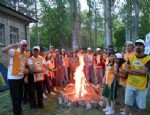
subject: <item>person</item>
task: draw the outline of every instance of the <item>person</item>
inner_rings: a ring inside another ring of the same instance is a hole
[[[72,79],[70,80],[73,80],[76,67],[79,65],[79,59],[76,52],[73,52],[73,56],[74,57],[70,58],[70,64],[72,76]]]
[[[30,72],[34,74],[34,82],[32,86],[32,87],[29,88],[30,96],[30,108],[31,110],[35,110],[36,108],[36,101],[35,90],[37,91],[38,105],[39,108],[43,108],[44,107],[43,100],[43,82],[44,78],[43,73],[49,70],[46,69],[45,60],[44,58],[40,56],[40,47],[38,46],[34,46],[33,49],[33,56],[29,58],[28,63],[28,67]]]
[[[98,48],[96,50],[97,53],[96,58],[96,70],[97,82],[99,85],[100,83],[102,87],[103,83],[102,82],[103,80],[103,70],[105,66],[104,62],[103,61],[103,55],[101,54],[101,50],[102,49]]]
[[[54,71],[49,71],[49,78],[52,84],[51,83],[52,87],[51,85],[52,88],[52,91],[57,91],[56,86],[56,78],[54,72],[55,70],[56,72],[55,65],[55,58],[52,54],[47,62],[47,65],[49,70],[53,70]],[[51,92],[51,94],[56,94],[53,92]]]
[[[147,74],[150,68],[150,56],[144,54],[144,50],[145,46],[144,40],[140,39],[137,39],[135,43],[135,53],[130,56],[129,57],[128,62],[125,69],[125,72],[128,73],[127,86],[126,85],[125,98],[125,115],[129,115],[131,111],[131,107],[133,106],[135,98],[138,108],[138,113],[139,115],[143,115],[143,112],[146,107],[146,98],[148,90],[148,83]]]
[[[55,57],[55,51],[54,46],[50,46],[49,49],[49,51],[45,52],[45,58],[48,58],[49,59],[51,55],[54,55]]]
[[[28,56],[26,52],[28,45],[27,41],[25,40],[23,40],[19,43],[12,44],[7,46],[2,49],[2,52],[9,55],[10,59],[9,57],[8,72],[7,77],[9,85],[10,93],[12,101],[13,109],[13,114],[16,115],[21,115],[22,113],[22,109],[21,104],[23,96],[23,80],[24,74],[28,73],[28,70],[26,68],[27,60]],[[12,48],[16,48],[19,47],[18,49],[14,49]]]
[[[61,80],[62,82],[62,58],[58,49],[55,50],[56,58],[55,59],[57,72],[56,73],[56,86],[61,86],[62,85]]]
[[[88,49],[87,47],[87,52],[85,56],[85,60],[86,70],[86,80],[91,83],[92,83],[93,67],[94,60],[94,56],[92,52],[90,46]]]
[[[103,96],[106,103],[106,108],[103,109],[104,112],[108,112],[110,109],[113,110],[110,112],[114,113],[115,111],[114,112],[113,108],[111,108],[110,103],[110,100],[112,103],[115,99],[113,98],[116,98],[115,95],[112,94],[116,92],[115,89],[116,88],[112,86],[114,85],[111,86],[111,83],[113,77],[114,65],[114,54],[113,53],[109,53],[108,56],[108,63],[106,65],[106,70],[104,78],[103,78],[105,82],[104,85],[102,96]],[[112,87],[110,89],[109,86],[110,86]]]
[[[133,54],[134,52],[135,54],[134,49],[134,47],[133,42],[129,41],[128,40],[125,44],[126,48],[126,51],[123,56],[126,61],[128,60],[129,56]]]
[[[23,105],[26,105],[29,100],[29,82],[28,78],[30,75],[30,73],[26,74],[25,74],[24,78],[23,89],[23,102],[22,100]],[[32,55],[32,51],[28,49],[27,52],[28,56],[28,60]],[[27,66],[27,68],[28,68],[28,67]]]
[[[66,52],[64,56],[62,56],[63,68],[63,78],[65,79],[65,83],[69,84],[68,83],[70,82],[68,72],[69,74],[68,70],[69,72],[70,62],[70,56],[69,58]]]
[[[78,57],[79,50],[79,47],[77,46],[75,46],[75,51]]]

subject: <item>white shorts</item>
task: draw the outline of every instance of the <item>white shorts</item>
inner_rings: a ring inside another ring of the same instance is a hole
[[[125,93],[125,104],[128,105],[133,106],[135,100],[136,100],[137,106],[141,109],[145,109],[146,107],[146,100],[147,96],[146,98],[148,92],[148,88],[145,89],[145,91],[139,90],[131,86],[127,85]]]

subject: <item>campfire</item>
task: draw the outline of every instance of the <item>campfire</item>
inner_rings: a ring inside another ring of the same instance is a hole
[[[103,102],[101,100],[101,95],[102,91],[100,85],[95,86],[91,84],[86,80],[83,69],[84,69],[84,57],[82,56],[79,57],[79,61],[80,65],[76,68],[75,74],[74,76],[75,84],[69,84],[65,87],[63,91],[60,92],[61,96],[58,98],[59,102],[59,104],[63,104],[69,106],[74,105],[79,106],[83,106],[87,108],[85,109],[89,109],[93,107],[94,107],[94,108],[98,106],[103,106]]]

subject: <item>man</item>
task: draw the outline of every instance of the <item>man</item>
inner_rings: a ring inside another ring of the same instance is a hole
[[[33,46],[33,56],[29,58],[28,63],[28,67],[30,71],[30,72],[34,74],[34,83],[30,89],[29,88],[30,92],[29,90],[30,100],[30,109],[32,110],[36,108],[35,90],[35,89],[37,90],[38,106],[39,108],[43,108],[44,104],[43,106],[43,84],[44,76],[44,72],[48,71],[49,70],[45,69],[46,67],[45,63],[45,59],[44,58],[40,56],[40,48],[39,46],[35,46],[34,48]]]
[[[134,55],[129,56],[128,63],[126,67],[125,72],[128,73],[127,86],[126,85],[125,100],[125,115],[129,115],[131,110],[131,106],[133,106],[135,98],[138,108],[138,114],[141,115],[142,115],[144,110],[146,107],[146,98],[148,90],[148,83],[147,74],[150,68],[150,56],[145,55],[144,52],[145,44],[143,40],[139,39],[135,41],[135,51],[136,51]]]
[[[134,52],[134,46],[132,42],[131,41],[127,41],[125,45],[126,47],[126,53],[124,55],[124,59],[127,60],[128,60],[129,56],[133,54]]]
[[[50,50],[45,53],[45,57],[47,61],[51,55],[54,55],[55,57],[54,46],[50,46],[49,48]]]
[[[2,49],[2,52],[9,55],[10,59],[9,58],[8,72],[7,77],[9,85],[11,98],[12,99],[13,109],[13,114],[16,115],[21,115],[22,111],[21,105],[23,94],[23,78],[25,73],[29,73],[28,72],[26,68],[26,65],[28,56],[26,52],[28,44],[26,40],[22,40],[20,43],[16,43],[8,46]],[[12,48],[16,48],[19,47],[18,49],[14,49]]]
[[[88,49],[87,47],[87,52],[85,56],[86,72],[86,76],[87,82],[88,80],[91,84],[92,82],[93,69],[94,57],[94,56],[92,52],[90,46]]]

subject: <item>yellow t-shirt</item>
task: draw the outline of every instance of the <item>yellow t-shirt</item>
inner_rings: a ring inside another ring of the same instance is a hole
[[[124,86],[125,88],[127,84],[127,79],[120,78],[120,85]],[[126,64],[125,62],[124,65],[123,63],[120,69],[119,68],[119,73],[122,74],[124,74],[124,71]]]
[[[113,76],[114,66],[112,65],[113,66],[107,65],[106,68],[106,74],[105,72],[106,80],[106,84],[109,85],[112,80]]]
[[[129,74],[127,82],[127,84],[137,89],[141,90],[145,90],[147,83],[147,76],[145,75],[140,75],[136,76],[138,75]],[[129,57],[130,67],[131,69],[135,69],[140,70],[144,68],[146,63],[150,60],[150,56],[146,56],[142,58],[137,58],[136,55],[132,55]]]

